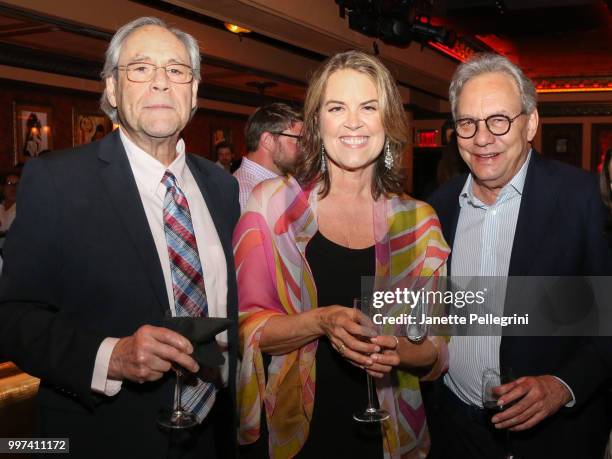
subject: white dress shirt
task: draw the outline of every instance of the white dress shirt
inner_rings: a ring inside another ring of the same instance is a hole
[[[210,317],[227,317],[227,267],[224,252],[213,221],[199,188],[185,161],[185,143],[181,138],[176,145],[177,156],[174,161],[167,167],[133,143],[121,129],[120,137],[127,154],[128,159],[139,193],[160,261],[171,311],[175,316],[175,304],[173,295],[171,269],[164,229],[163,214],[163,205],[167,187],[161,183],[165,170],[170,170],[175,176],[179,187],[185,195],[189,206],[194,231],[203,271],[209,313]],[[119,338],[108,337],[103,341],[97,353],[92,380],[92,390],[109,395],[115,395],[121,389],[121,381],[107,379],[108,368],[112,351]],[[215,337],[226,358],[226,363],[221,370],[223,383],[227,384],[227,357],[228,341],[227,332],[222,332]]]

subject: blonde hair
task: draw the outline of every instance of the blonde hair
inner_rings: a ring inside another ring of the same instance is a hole
[[[372,184],[372,195],[376,199],[382,194],[401,194],[403,190],[403,179],[401,161],[403,152],[407,144],[409,135],[407,119],[395,81],[387,68],[375,57],[364,52],[353,50],[331,56],[317,69],[311,77],[304,104],[304,120],[301,145],[303,156],[297,167],[296,178],[303,185],[311,184],[313,181],[322,182],[321,197],[325,197],[329,193],[330,181],[328,172],[321,173],[321,156],[322,142],[319,125],[319,113],[328,79],[336,71],[346,69],[354,70],[369,77],[377,88],[381,120],[393,159],[392,169],[385,168],[383,153],[376,160]]]

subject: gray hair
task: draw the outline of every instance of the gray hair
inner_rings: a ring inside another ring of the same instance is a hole
[[[106,52],[104,65],[101,74],[102,81],[109,77],[117,78],[116,70],[123,45],[126,39],[134,32],[142,27],[153,25],[163,28],[174,34],[185,46],[189,55],[194,79],[199,82],[201,80],[200,67],[200,56],[199,45],[193,36],[176,28],[170,27],[161,19],[154,17],[140,17],[126,24],[119,28],[112,38]],[[118,123],[117,109],[110,104],[106,95],[106,89],[104,89],[100,101],[100,106],[103,111],[114,123]]]
[[[535,87],[532,81],[526,77],[522,70],[503,56],[491,53],[481,53],[474,56],[459,66],[456,70],[451,81],[449,89],[449,98],[454,119],[457,115],[457,105],[460,94],[464,86],[470,79],[486,73],[504,73],[512,77],[516,83],[520,93],[522,107],[523,113],[530,114],[537,108],[537,95]]]

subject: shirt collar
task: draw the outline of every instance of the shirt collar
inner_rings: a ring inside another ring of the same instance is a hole
[[[247,157],[243,157],[242,162],[240,167],[258,177],[266,179],[275,178],[279,176],[272,171],[262,166],[258,163],[248,159]]]
[[[532,153],[532,149],[530,149],[527,157],[520,169],[510,181],[501,190],[494,205],[504,201],[515,195],[522,196],[524,186],[528,168]],[[476,197],[473,193],[473,175],[470,173],[459,196],[459,203],[460,207],[470,204],[475,207],[485,208],[489,207]]]
[[[166,170],[170,170],[176,178],[179,187],[183,188],[184,180],[183,175],[186,167],[185,152],[185,143],[183,139],[179,139],[176,145],[176,157],[171,164],[167,167],[159,161],[135,144],[125,133],[120,127],[120,137],[123,144],[135,178],[137,182],[142,183],[147,190],[152,193],[158,192],[161,186],[165,194],[166,187],[161,182],[164,174]]]

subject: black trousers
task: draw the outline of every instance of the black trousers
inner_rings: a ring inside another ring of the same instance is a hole
[[[427,396],[432,405],[428,411],[428,422],[431,434],[432,446],[428,459],[444,459],[448,458],[459,459],[501,459],[505,457],[507,437],[507,431],[495,429],[488,416],[484,410],[464,403],[451,392],[442,382],[438,381],[436,386],[428,388],[431,392]]]
[[[439,380],[432,385],[424,385],[423,395],[426,402],[428,421],[432,444],[429,459],[490,459],[503,458],[505,453],[506,432],[494,428],[484,410],[463,403]],[[598,393],[591,400],[578,410],[561,410],[528,430],[510,433],[510,443],[512,451],[518,459],[541,459],[545,458],[568,459],[602,459],[609,430],[605,417],[605,403]]]

